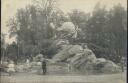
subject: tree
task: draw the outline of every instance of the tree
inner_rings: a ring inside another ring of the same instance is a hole
[[[57,19],[62,18],[56,15],[61,12],[56,11],[55,12],[53,8],[54,2],[54,0],[42,0],[42,2],[41,3],[37,3],[37,5],[28,5],[27,7],[23,9],[24,8],[19,9],[14,17],[8,21],[8,25],[7,25],[10,29],[10,36],[16,36],[17,43],[18,47],[22,52],[21,54],[26,55],[35,55],[43,52],[43,55],[47,50],[48,48],[54,40],[53,38],[55,34],[54,35],[54,30],[55,29],[51,28],[50,23],[57,23],[58,20],[53,20],[54,18]],[[46,1],[44,4],[43,1]],[[55,17],[56,16],[58,17]]]
[[[7,45],[5,41],[6,34],[2,33],[1,34],[1,59],[4,59],[6,54],[6,49]]]
[[[105,37],[108,41],[108,45],[110,50],[110,54],[114,55],[113,56],[109,58],[116,62],[120,62],[122,57],[123,57],[128,54],[126,52],[127,46],[126,48],[127,44],[127,30],[126,25],[127,27],[126,20],[127,22],[126,18],[127,20],[126,16],[127,17],[126,13],[127,15],[127,11],[119,4],[115,6],[109,11],[108,18],[108,19],[105,31],[106,35],[106,37]]]
[[[16,43],[14,41],[13,43],[7,46],[7,51],[6,49],[7,52],[6,57],[14,61],[16,62],[14,63],[17,63],[19,55],[18,57],[18,49],[16,48],[18,48]]]
[[[97,57],[105,57],[105,58],[107,57],[102,55],[106,54],[106,52],[105,48],[106,50],[108,46],[107,45],[105,42],[106,41],[104,35],[105,26],[107,22],[107,16],[108,12],[105,7],[104,5],[103,7],[99,4],[101,3],[97,3],[93,11],[94,12],[92,12],[90,17],[86,23],[86,28],[85,28],[81,31],[85,31],[83,32],[86,33],[83,38],[84,42],[88,43],[90,48],[93,50]]]
[[[113,7],[111,10],[107,11],[105,8],[105,6],[101,7],[100,3],[97,3],[92,13],[91,12],[91,16],[87,18],[87,14],[81,13],[75,10],[73,13],[70,13],[70,17],[73,23],[78,26],[81,30],[82,31],[78,33],[81,34],[83,34],[78,36],[79,39],[78,40],[76,43],[87,43],[90,49],[92,49],[94,53],[95,53],[97,57],[101,57],[112,60],[113,61],[117,63],[119,63],[122,57],[128,53],[126,53],[127,45],[127,27],[126,29],[127,23],[126,24],[127,20],[126,18],[127,16],[127,11],[119,4]]]
[[[3,51],[5,47],[5,36],[2,32],[1,35],[1,50],[3,55]]]
[[[90,17],[90,13],[86,13],[82,11],[80,11],[76,9],[75,9],[67,14],[69,15],[71,21],[75,26],[77,33],[77,38],[74,39],[74,43],[79,43],[77,42],[81,43],[79,42],[84,42],[85,39],[84,39],[86,36],[86,32],[83,30],[87,30],[86,29],[87,22]]]
[[[89,13],[86,13],[82,11],[80,11],[76,9],[73,10],[73,11],[68,14],[69,15],[71,20],[75,25],[77,27],[84,28],[84,26],[89,18]],[[82,27],[82,25],[83,25],[83,26]]]

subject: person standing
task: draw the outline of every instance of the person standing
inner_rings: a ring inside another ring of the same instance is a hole
[[[29,66],[30,60],[28,59],[26,59],[26,65]]]
[[[67,65],[68,69],[68,72],[71,72],[73,68],[72,63],[73,63],[71,58],[69,58],[68,61]]]
[[[68,63],[68,72],[71,72],[72,68],[71,63]]]
[[[45,75],[47,71],[46,65],[46,61],[44,57],[42,60],[42,65],[43,75]]]

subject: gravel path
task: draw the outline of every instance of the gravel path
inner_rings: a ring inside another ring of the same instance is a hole
[[[75,76],[69,75],[62,75],[64,76],[60,75],[44,75],[46,76],[42,75],[38,75],[29,73],[18,73],[14,75],[9,77],[10,76],[1,76],[1,83],[126,83],[126,78],[125,73],[118,74],[100,75],[78,75],[80,76],[76,75]]]

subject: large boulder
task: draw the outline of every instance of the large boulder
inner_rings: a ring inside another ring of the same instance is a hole
[[[16,65],[16,71],[19,72],[27,72],[31,69],[31,65],[23,64],[19,64],[21,65]]]
[[[56,30],[61,31],[63,31],[71,33],[75,33],[75,25],[71,22],[64,22],[61,27]]]
[[[80,71],[86,72],[87,71],[88,72],[93,69],[93,67],[96,61],[96,57],[94,53],[89,49],[84,49],[83,52],[78,53],[74,56],[72,58],[68,59],[68,63],[69,61],[70,63],[72,67],[72,68],[76,70],[76,69]]]
[[[80,45],[63,45],[62,48],[62,50],[53,57],[53,60],[56,61],[63,61],[73,56],[78,53],[80,53],[84,50],[83,49]]]
[[[70,62],[76,67],[78,67],[82,64],[86,64],[86,62],[96,63],[94,62],[96,62],[96,58],[94,54],[91,50],[87,49],[84,49],[84,51],[80,53],[78,53],[73,57],[72,57]]]
[[[19,72],[24,72],[24,70],[25,66],[22,64],[18,65],[16,65],[16,71]]]
[[[60,27],[56,30],[59,32],[65,32],[62,34],[66,34],[64,35],[63,36],[71,37],[72,38],[76,38],[77,36],[77,30],[75,26],[72,22],[64,22],[61,27]]]
[[[102,72],[105,73],[116,73],[121,72],[121,68],[113,62],[109,60],[107,60],[103,67],[101,69]]]
[[[103,58],[97,58],[97,60],[94,66],[94,70],[96,70],[96,72],[105,73],[117,73],[121,72],[121,70],[120,66],[117,65],[113,62],[109,60],[107,60]]]
[[[106,59],[104,58],[97,58],[96,63],[96,64],[105,63],[106,61]]]
[[[89,48],[83,49],[82,46],[78,45],[63,45],[62,50],[57,54],[53,57],[53,59],[55,62],[60,61],[60,62],[63,61],[70,63],[73,69],[79,69],[79,71],[88,70],[86,69],[91,70],[89,69],[94,67],[92,66],[96,63],[96,59],[97,61],[95,54],[91,51],[93,50],[87,49]]]
[[[121,72],[121,68],[113,62],[109,60],[107,60],[104,58],[96,58],[95,53],[94,55],[93,51],[86,47],[85,48],[84,50],[82,47],[83,46],[77,45],[66,44],[63,42],[61,42],[57,45],[60,45],[62,49],[54,56],[52,60],[54,60],[52,61],[56,63],[59,62],[65,62],[70,64],[70,66],[72,66],[73,71],[76,70],[80,71],[81,73],[81,71],[87,73],[94,73],[92,74],[97,73],[116,73]]]

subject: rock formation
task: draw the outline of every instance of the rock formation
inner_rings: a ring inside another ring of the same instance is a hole
[[[57,64],[57,62],[61,62],[70,63],[73,68],[82,72],[85,72],[98,73],[96,72],[101,73],[116,73],[121,71],[120,67],[118,66],[113,62],[109,60],[107,60],[103,58],[96,58],[95,54],[88,48],[83,49],[83,47],[79,45],[63,44],[64,45],[60,44],[62,48],[53,58],[53,62],[54,60]]]

